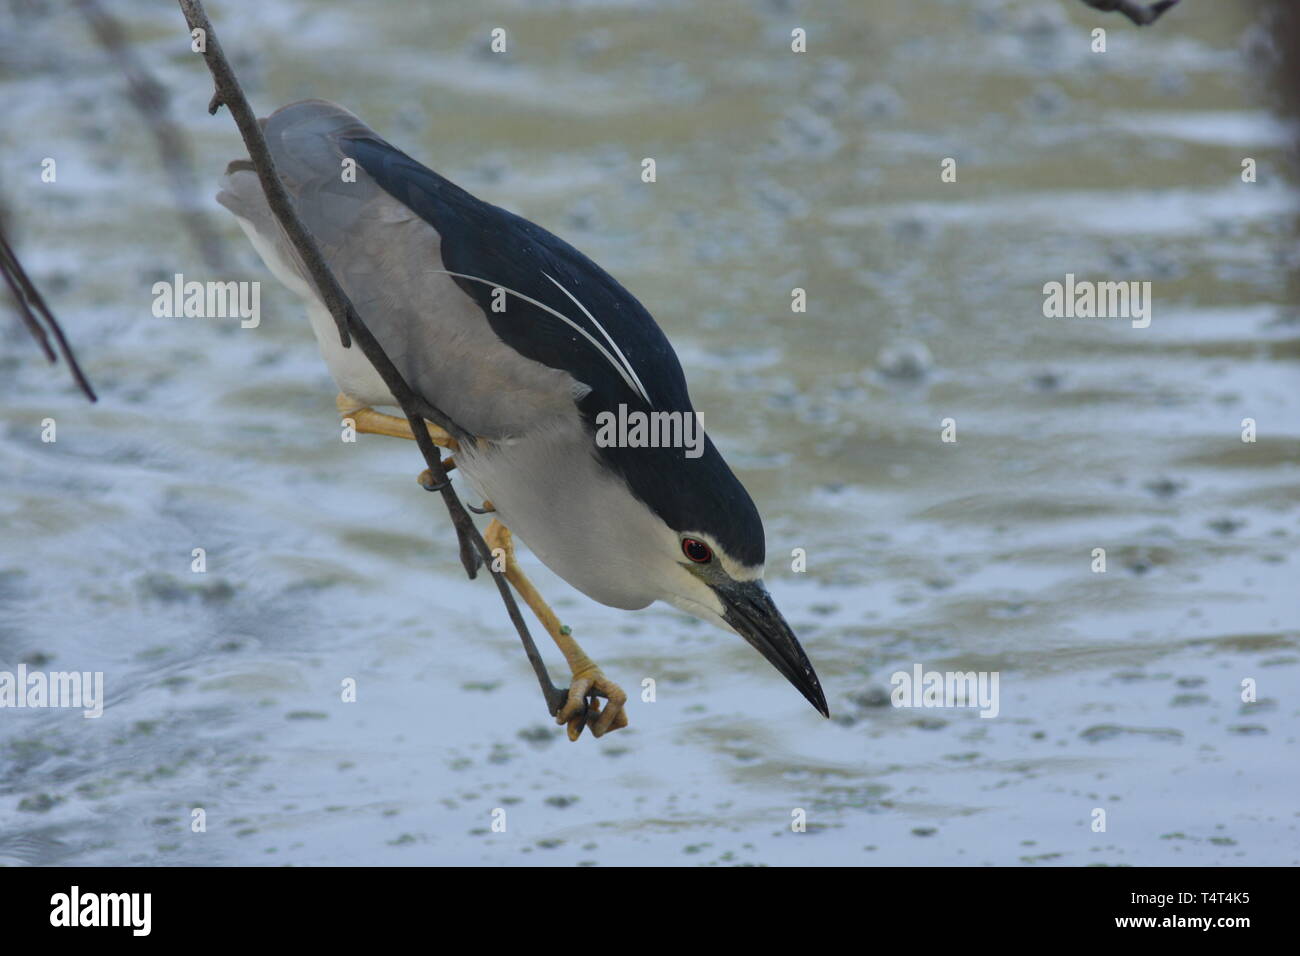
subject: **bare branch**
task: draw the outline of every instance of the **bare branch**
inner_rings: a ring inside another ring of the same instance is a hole
[[[471,579],[476,576],[480,556],[486,563],[535,672],[552,716],[557,714],[567,694],[552,684],[504,575],[492,568],[492,553],[455,492],[425,426],[425,418],[449,432],[460,441],[471,442],[477,439],[421,396],[415,394],[363,322],[326,263],[312,235],[298,217],[281,182],[261,128],[222,49],[200,0],[177,0],[191,30],[203,30],[205,61],[213,77],[215,89],[208,111],[214,113],[222,104],[228,107],[238,127],[272,211],[306,267],[318,293],[334,317],[344,347],[350,347],[353,339],[384,381],[405,414],[431,475],[425,489],[441,493],[459,540],[462,563]]]
[[[1135,25],[1142,26],[1152,24],[1166,12],[1177,4],[1180,0],[1160,0],[1154,3],[1142,3],[1135,0],[1081,0],[1089,6],[1104,12],[1118,12],[1128,17]]]
[[[2,221],[0,221],[0,270],[17,306],[24,323],[37,341],[49,361],[53,364],[57,359],[41,322],[42,318],[70,369],[76,383],[92,403],[97,401],[97,397],[82,370],[58,322],[48,308],[38,289],[30,279],[7,239]]]
[[[185,224],[198,251],[211,270],[222,271],[226,266],[222,241],[197,201],[198,186],[191,149],[182,131],[168,113],[168,91],[148,72],[132,49],[119,22],[102,8],[98,0],[77,0],[84,17],[100,43],[116,61],[126,78],[128,97],[151,131]]]

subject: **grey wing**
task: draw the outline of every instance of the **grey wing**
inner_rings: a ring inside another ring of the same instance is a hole
[[[349,111],[323,100],[308,100],[285,106],[261,122],[277,169],[299,215],[321,246],[326,260],[360,315],[410,385],[467,431],[496,440],[523,436],[552,421],[577,417],[574,401],[585,389],[569,374],[524,357],[495,335],[480,306],[442,271],[441,239],[436,229],[386,192],[339,149],[340,136],[376,135]],[[366,361],[355,344],[344,354],[331,323],[318,321],[323,309],[306,279],[306,272],[272,214],[249,161],[232,162],[217,200],[256,232],[259,247],[268,247],[293,274],[283,277],[293,290],[315,301],[313,324],[332,372],[345,392],[346,366]],[[355,395],[373,402],[376,396]]]

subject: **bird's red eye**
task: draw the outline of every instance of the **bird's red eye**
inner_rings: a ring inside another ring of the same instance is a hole
[[[693,562],[701,564],[710,562],[713,555],[708,545],[694,538],[683,538],[681,544],[682,550],[685,556]]]

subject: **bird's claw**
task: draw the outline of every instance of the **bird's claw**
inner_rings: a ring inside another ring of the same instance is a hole
[[[556,715],[557,724],[566,725],[569,739],[576,742],[585,727],[589,727],[594,737],[598,738],[609,732],[626,727],[628,723],[625,707],[627,696],[621,687],[605,677],[599,669],[594,666],[573,675],[566,701]],[[602,709],[599,697],[606,697],[607,705]]]
[[[443,482],[435,482],[431,470],[426,468],[417,477],[417,481],[424,490],[432,492],[439,491],[449,486],[451,482],[449,478],[444,478]],[[444,460],[444,472],[446,469],[446,462],[450,461],[450,458]]]

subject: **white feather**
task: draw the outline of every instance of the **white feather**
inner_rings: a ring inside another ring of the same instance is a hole
[[[585,337],[618,372],[628,386],[635,391],[650,405],[650,399],[633,372],[618,361],[589,333],[566,316],[541,302],[517,291],[483,278],[446,270],[431,270],[438,273],[479,282],[494,288],[500,288],[558,318]],[[592,320],[604,335],[603,328]]]
[[[541,273],[551,281],[576,304],[601,333],[622,362],[627,371],[636,382],[637,389],[648,405],[653,406],[645,389],[628,360],[604,328],[577,298],[559,282],[548,274]]]

